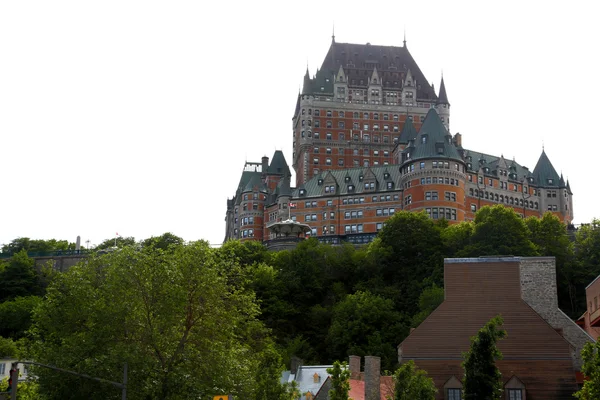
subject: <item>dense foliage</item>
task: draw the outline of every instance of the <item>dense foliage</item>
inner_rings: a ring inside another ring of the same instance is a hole
[[[469,350],[464,355],[464,360],[462,364],[465,373],[463,381],[464,397],[467,399],[481,399],[498,400],[502,399],[503,389],[502,376],[495,363],[498,360],[502,359],[502,354],[497,347],[497,342],[506,336],[506,331],[501,328],[503,321],[502,316],[496,316],[486,323],[471,340],[471,345]]]
[[[582,371],[587,378],[584,382],[583,386],[574,396],[579,399],[584,400],[594,400],[600,398],[600,342],[594,343],[587,343],[581,353],[583,362]]]
[[[350,377],[350,372],[346,362],[335,361],[332,368],[328,368],[327,371],[331,376],[331,387],[328,398],[331,400],[349,400],[349,395],[350,385],[349,381]]]
[[[426,372],[418,368],[411,359],[409,361],[402,364],[396,371],[393,376],[394,382],[394,396],[391,400],[412,400],[416,399],[423,400],[435,400],[435,396],[437,392],[435,385],[432,379],[428,377]]]
[[[170,233],[136,242],[134,238],[106,239],[86,262],[63,274],[52,274],[26,255],[38,241],[17,239],[10,244],[12,259],[0,259],[0,336],[0,349],[45,361],[109,379],[120,380],[124,360],[129,363],[132,385],[138,385],[140,396],[174,398],[213,393],[234,393],[247,399],[294,399],[294,389],[277,384],[277,377],[292,355],[302,358],[306,364],[329,364],[333,360],[345,360],[349,354],[381,356],[383,371],[397,368],[397,345],[443,301],[443,258],[487,255],[554,256],[557,262],[559,306],[574,319],[585,310],[585,286],[600,274],[600,229],[598,220],[571,231],[549,212],[542,218],[521,219],[512,209],[497,206],[481,208],[474,221],[451,225],[443,221],[434,222],[422,213],[398,212],[388,220],[373,243],[365,247],[324,245],[313,239],[303,241],[293,250],[272,253],[259,243],[230,241],[215,250],[202,243],[187,244],[180,238]],[[40,370],[40,399],[69,398],[65,393],[93,399],[97,384]],[[192,361],[200,366],[192,377],[183,373]],[[186,315],[200,316],[202,323],[189,325]],[[118,397],[118,389],[101,386],[102,391]],[[207,337],[216,344],[208,349]],[[236,343],[228,343],[226,337],[236,338]],[[182,341],[182,350],[173,344]],[[182,392],[171,392],[176,385]]]

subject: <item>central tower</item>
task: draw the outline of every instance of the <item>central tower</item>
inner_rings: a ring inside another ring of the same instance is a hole
[[[440,86],[440,96],[436,95],[433,87],[427,80],[408,50],[405,41],[403,47],[337,43],[333,37],[329,50],[321,66],[312,78],[307,68],[301,93],[299,93],[293,119],[293,167],[296,173],[296,185],[299,186],[323,171],[359,167],[393,164],[393,152],[396,146],[406,146],[401,140],[401,134],[406,120],[411,120],[417,132],[431,107],[437,109],[444,125],[449,128],[449,105],[443,80]]]

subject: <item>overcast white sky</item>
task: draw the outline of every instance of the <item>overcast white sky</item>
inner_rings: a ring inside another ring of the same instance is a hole
[[[216,245],[223,240],[226,199],[234,194],[245,160],[256,161],[280,148],[291,165],[292,138],[291,119],[307,61],[312,75],[321,63],[330,44],[333,22],[337,41],[401,46],[404,27],[410,50],[429,81],[438,86],[443,69],[451,110],[451,133],[461,132],[464,147],[513,159],[533,170],[543,145],[555,168],[569,178],[574,195],[576,224],[600,217],[594,196],[600,192],[592,169],[599,157],[598,116],[600,94],[598,49],[600,4],[596,1],[531,1],[505,2],[391,1],[387,2],[265,1],[20,1],[0,1],[0,245],[18,237],[90,240],[91,245],[118,234],[142,239],[169,231],[188,240],[205,239]]]

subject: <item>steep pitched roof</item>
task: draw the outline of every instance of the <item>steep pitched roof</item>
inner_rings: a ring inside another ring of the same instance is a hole
[[[422,99],[436,100],[437,97],[433,88],[429,83],[406,47],[384,46],[365,44],[340,43],[332,41],[331,45],[319,71],[311,81],[312,85],[310,93],[333,93],[333,77],[338,73],[340,65],[343,66],[348,81],[361,77],[364,81],[364,85],[368,86],[368,79],[376,67],[381,82],[384,88],[401,88],[406,73],[410,69],[413,76],[418,82],[417,91],[417,98]],[[307,89],[303,89],[303,93],[309,93]],[[305,76],[305,88],[307,82]]]
[[[255,187],[259,189],[260,191],[267,192],[267,189],[264,184],[260,173],[253,173],[245,186],[242,191],[242,193],[245,192],[252,192]]]
[[[272,174],[277,174],[287,176],[291,176],[291,173],[289,167],[281,150],[276,150],[274,154],[270,164],[267,170],[267,173]]]
[[[399,143],[407,143],[411,140],[416,138],[418,134],[418,133],[413,124],[412,119],[408,118],[405,122],[401,132],[400,131],[399,139]]]
[[[444,80],[442,75],[441,82],[437,104],[445,104],[450,105],[449,101],[448,100],[446,90]]]
[[[438,114],[434,109],[430,109],[422,125],[414,144],[415,148],[411,156],[410,160],[435,157],[438,158],[446,158],[463,161],[455,145],[452,143],[451,136],[441,120]]]
[[[544,149],[534,169],[533,174],[535,182],[538,186],[547,187],[559,187],[559,176],[553,166],[546,154]]]

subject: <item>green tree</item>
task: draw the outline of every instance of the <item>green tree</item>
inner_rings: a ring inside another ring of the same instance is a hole
[[[256,386],[255,373],[265,345],[266,331],[256,317],[259,311],[252,293],[228,286],[227,270],[235,270],[235,265],[223,260],[204,241],[177,247],[172,253],[155,249],[137,250],[128,246],[117,252],[91,256],[83,263],[56,277],[49,286],[46,300],[35,311],[32,332],[34,342],[28,355],[37,361],[115,381],[121,381],[123,362],[129,365],[129,399],[172,399],[205,398],[214,394],[231,393],[241,398],[252,398]],[[47,399],[91,399],[120,398],[119,390],[94,382],[89,382],[37,367],[34,372],[38,377],[40,394]]]
[[[420,311],[412,317],[411,323],[411,327],[417,328],[444,300],[444,289],[441,287],[439,287],[434,284],[430,287],[424,289],[419,298],[419,307]]]
[[[596,342],[594,343],[587,343],[584,347],[581,353],[583,364],[581,371],[583,372],[588,379],[584,381],[584,385],[579,391],[574,394],[575,397],[582,400],[595,400],[600,398],[600,342]]]
[[[576,272],[578,276],[576,279],[579,283],[579,290],[581,294],[578,298],[583,298],[585,291],[585,287],[600,274],[600,220],[595,219],[589,224],[582,224],[575,234],[575,248]],[[579,306],[585,308],[584,300],[580,299]]]
[[[281,357],[273,347],[271,345],[263,352],[261,361],[256,371],[256,390],[254,400],[289,400],[290,396],[288,385],[281,383],[281,375],[284,369]]]
[[[33,311],[42,301],[41,297],[37,296],[29,296],[25,297],[20,297],[0,303],[0,336],[12,338],[16,340],[24,337],[25,333],[29,328],[31,324]]]
[[[412,400],[416,399],[423,400],[435,400],[435,394],[438,392],[432,379],[428,377],[426,372],[417,368],[413,361],[409,360],[408,362],[402,364],[396,371],[393,376],[394,380],[394,396],[392,400]]]
[[[347,366],[346,362],[340,363],[339,361],[335,361],[332,368],[328,368],[327,371],[331,376],[331,388],[329,392],[329,400],[349,400],[349,395],[348,395],[350,388],[349,377],[350,379],[350,372]]]
[[[501,328],[503,321],[502,317],[498,315],[487,322],[471,340],[471,345],[469,351],[463,354],[464,360],[462,364],[465,373],[463,384],[465,399],[477,399],[500,400],[502,396],[503,387],[501,379],[501,373],[495,364],[496,360],[502,359],[502,354],[497,347],[497,342],[506,336],[506,331]]]
[[[367,258],[365,263],[359,267],[358,273],[361,281],[355,288],[362,290],[368,290],[374,293],[393,300],[399,312],[412,315],[417,308],[418,298],[423,289],[434,283],[441,285],[443,281],[443,247],[441,239],[441,229],[424,213],[401,211],[389,219],[374,241],[367,248]]]
[[[447,257],[455,257],[463,253],[464,249],[470,244],[474,228],[474,223],[471,221],[466,221],[458,224],[450,225],[441,231],[441,236],[444,247],[444,255]]]
[[[396,311],[392,301],[370,293],[360,291],[354,294],[349,295],[334,306],[332,319],[327,338],[330,359],[338,358],[344,358],[351,354],[362,356],[367,355],[376,355],[382,358],[382,368],[390,370],[397,364],[397,347],[398,338],[405,337],[408,333],[408,328],[402,314]]]
[[[40,295],[44,292],[40,281],[39,276],[34,267],[35,263],[34,259],[28,257],[26,250],[23,249],[13,255],[12,257],[0,272],[0,301],[12,299],[19,296]]]
[[[103,242],[95,247],[95,250],[105,250],[110,249],[115,247],[118,248],[122,248],[128,246],[134,246],[136,243],[134,237],[123,237],[119,236],[117,237],[104,240]]]
[[[17,238],[13,240],[8,244],[3,245],[1,251],[2,253],[13,254],[17,253],[22,250],[29,252],[47,252],[63,250],[75,250],[75,243],[71,243],[65,240],[48,239],[50,240],[32,239],[24,237],[22,238]]]
[[[0,358],[16,357],[17,353],[17,346],[15,342],[11,339],[9,338],[0,337]]]
[[[479,256],[502,255],[527,256],[537,256],[538,253],[534,244],[530,238],[530,232],[522,218],[511,208],[500,205],[494,206],[486,206],[480,209],[476,214],[473,233],[471,237],[471,243],[464,248],[462,252],[457,252],[457,257],[468,256],[474,257]]]
[[[525,221],[531,233],[531,239],[536,246],[541,256],[553,256],[556,260],[557,286],[558,291],[559,307],[568,313],[571,317],[576,318],[580,316],[585,310],[585,292],[581,286],[586,285],[590,282],[583,282],[581,273],[575,262],[574,247],[569,237],[567,230],[567,226],[557,217],[548,211],[542,218],[531,217],[526,219]]]
[[[142,246],[147,247],[151,247],[165,251],[169,250],[171,248],[176,248],[176,247],[184,244],[184,240],[181,238],[169,232],[157,237],[153,237],[146,239],[142,241]]]

